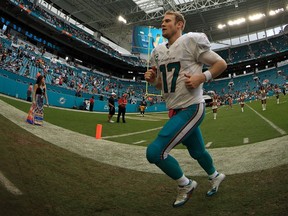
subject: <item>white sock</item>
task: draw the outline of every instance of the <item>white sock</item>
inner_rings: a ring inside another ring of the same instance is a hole
[[[217,113],[214,113],[214,119],[216,119]]]
[[[241,108],[242,112],[244,112],[244,110],[245,109]]]
[[[212,174],[207,176],[210,178],[208,179],[213,179],[214,178],[219,174],[218,171],[216,171]]]
[[[178,185],[180,186],[184,186],[189,184],[190,180],[184,175],[182,177],[176,180]]]

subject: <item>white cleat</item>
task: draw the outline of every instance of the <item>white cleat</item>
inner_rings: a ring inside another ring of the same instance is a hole
[[[211,188],[206,194],[206,196],[210,196],[208,197],[215,195],[217,192],[220,185],[225,178],[226,177],[225,174],[220,173],[213,179],[209,180],[210,182],[212,187]]]
[[[191,196],[193,191],[195,190],[197,186],[197,182],[192,180],[190,180],[188,185],[184,186],[178,186],[178,194],[175,201],[174,200],[173,207],[179,207],[183,205],[189,200]]]

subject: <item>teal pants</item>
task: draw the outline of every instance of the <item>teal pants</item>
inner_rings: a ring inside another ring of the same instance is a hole
[[[173,117],[172,116],[159,133],[157,137],[148,147],[146,153],[147,160],[157,166],[165,173],[170,177],[175,180],[180,178],[183,176],[183,172],[176,159],[168,153],[176,146],[181,143],[186,146],[192,158],[194,158],[206,172],[209,175],[213,174],[215,171],[212,158],[205,148],[205,146],[199,125],[200,125],[204,117],[205,113],[205,105],[202,103],[196,104],[180,110],[176,110],[176,113]]]

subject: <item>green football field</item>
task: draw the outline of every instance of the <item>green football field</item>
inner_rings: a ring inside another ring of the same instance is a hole
[[[201,128],[205,143],[211,148],[236,146],[253,143],[285,135],[288,131],[288,97],[281,96],[280,104],[276,104],[276,100],[273,96],[267,100],[267,107],[266,111],[262,111],[261,102],[257,101],[245,103],[244,112],[241,112],[240,105],[234,104],[232,109],[225,106],[219,107],[216,120],[213,119],[213,114],[211,109],[207,107],[205,118],[201,125]],[[102,124],[102,135],[103,139],[109,140],[121,143],[146,146],[147,144],[151,143],[168,119],[167,113],[146,113],[145,117],[141,117],[138,113],[126,115],[126,124],[121,123],[107,123],[107,113],[76,112],[73,110],[66,110],[49,107],[45,109],[45,113],[44,120],[56,125],[91,136],[95,136],[95,129],[97,124]],[[1,99],[27,113],[31,104],[17,100],[10,99],[5,97],[0,97]],[[112,119],[116,121],[116,114]],[[180,144],[177,148],[184,148]]]
[[[147,173],[109,165],[76,154],[52,144],[19,127],[4,116],[0,115],[0,179],[3,183],[3,176],[12,182],[24,194],[20,195],[15,195],[6,190],[7,186],[0,184],[0,216],[32,216],[36,215],[71,216],[83,215],[88,216],[110,216],[119,215],[128,216],[201,215],[222,216],[259,215],[263,216],[278,215],[287,215],[287,201],[288,195],[287,186],[288,178],[286,174],[288,170],[288,164],[268,169],[238,174],[228,175],[216,196],[211,198],[204,197],[209,185],[206,176],[190,176],[200,184],[189,201],[183,207],[174,209],[171,205],[176,195],[176,183],[163,174]],[[266,112],[261,110],[261,105],[259,101],[246,104],[244,113],[241,112],[239,105],[234,105],[233,109],[220,108],[218,113],[217,120],[214,120],[210,109],[206,109],[206,116],[201,126],[205,142],[211,144],[210,148],[235,146],[252,143],[281,136],[288,131],[288,105],[287,96],[281,98],[281,102],[278,106],[274,98],[269,99]],[[107,114],[80,112],[55,108],[45,108],[45,120],[56,125],[94,137],[96,124],[102,124],[104,139],[111,140],[131,145],[146,145],[154,139],[162,126],[168,120],[167,113],[154,113],[141,117],[137,114],[127,114],[127,123],[112,124],[107,122]],[[25,102],[0,96],[0,99],[27,113],[31,105]]]

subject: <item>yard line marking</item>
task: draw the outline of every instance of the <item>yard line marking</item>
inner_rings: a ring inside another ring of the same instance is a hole
[[[212,145],[212,142],[209,142],[205,145],[207,149],[208,148]]]
[[[139,144],[145,142],[147,140],[140,140],[142,141],[138,141],[131,144]]]
[[[249,143],[249,138],[243,138],[243,144],[245,144]]]
[[[283,135],[287,134],[285,131],[277,126],[272,122],[263,116],[258,112],[251,107],[247,104],[246,105],[253,111],[261,118],[265,121],[273,128],[278,131],[281,135]]]
[[[144,117],[137,117],[129,116],[125,116],[125,118],[130,119],[144,121],[161,121],[159,120],[150,118],[150,120],[148,117],[148,119]]]
[[[22,195],[23,193],[11,182],[5,177],[1,171],[0,172],[0,183],[11,193],[15,195]]]
[[[142,131],[130,133],[123,134],[110,136],[102,137],[102,139],[113,138],[123,137],[128,136],[139,134],[148,132],[162,129],[162,127],[157,127],[159,128],[155,128]]]
[[[145,115],[144,119],[145,118],[152,119],[167,120],[169,119],[168,115],[167,117],[163,117],[154,115],[155,116],[149,115]]]

